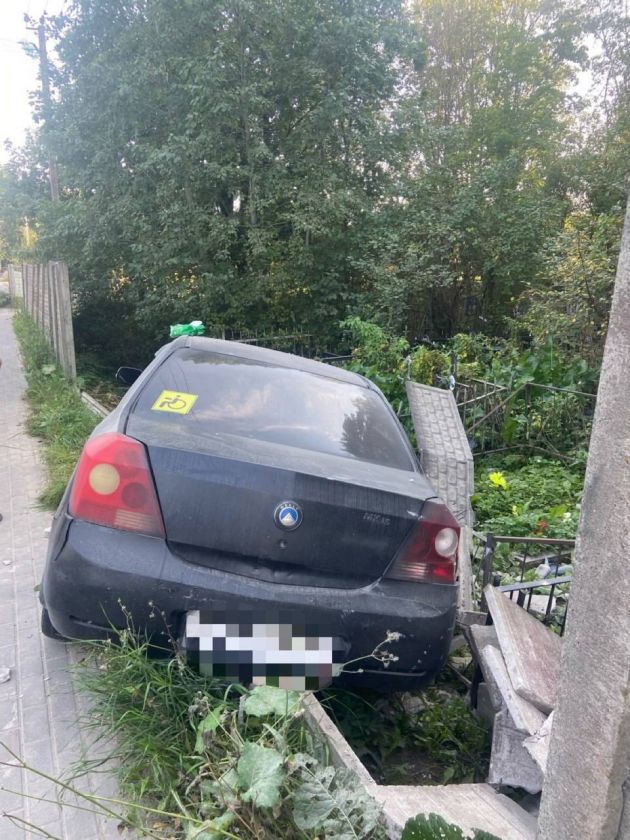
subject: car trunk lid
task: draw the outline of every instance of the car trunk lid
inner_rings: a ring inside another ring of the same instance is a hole
[[[281,573],[314,575],[311,584],[337,577],[356,582],[378,579],[384,572],[420,514],[424,496],[432,494],[420,474],[406,474],[405,479],[415,492],[411,495],[403,494],[384,468],[369,470],[362,466],[341,464],[326,477],[321,470],[309,471],[306,464],[277,464],[270,451],[266,462],[246,460],[226,457],[217,454],[149,444],[148,450],[164,520],[167,539],[175,550],[194,562],[267,578],[271,569],[277,578]],[[297,526],[284,527],[279,516],[283,502],[301,518]]]

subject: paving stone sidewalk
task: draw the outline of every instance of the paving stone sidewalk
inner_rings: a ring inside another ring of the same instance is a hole
[[[0,523],[0,672],[10,667],[10,680],[0,684],[0,742],[24,759],[26,763],[56,778],[69,778],[74,764],[88,753],[91,759],[99,755],[78,723],[87,713],[86,700],[76,689],[68,668],[81,654],[76,648],[44,638],[40,632],[39,604],[35,588],[40,581],[47,545],[45,530],[50,524],[51,514],[38,510],[36,501],[45,479],[38,442],[26,434],[24,423],[27,409],[24,399],[25,383],[11,322],[13,310],[0,307],[0,513],[3,517]],[[121,840],[116,821],[95,816],[93,812],[72,807],[70,794],[63,795],[63,807],[58,804],[61,789],[42,777],[5,764],[12,760],[5,747],[0,746],[0,801],[0,840],[23,840],[35,836],[75,840]],[[93,772],[72,782],[78,789],[104,796],[116,795],[115,783],[108,772]],[[47,834],[33,832],[29,824],[46,830]],[[79,801],[82,808],[91,807],[83,800]]]

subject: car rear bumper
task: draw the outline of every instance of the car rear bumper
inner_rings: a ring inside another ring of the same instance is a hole
[[[248,614],[271,623],[281,621],[283,616],[297,616],[300,621],[316,628],[319,635],[339,638],[345,642],[345,662],[369,655],[385,638],[388,630],[403,634],[401,639],[386,646],[398,658],[387,670],[388,679],[416,685],[428,681],[441,669],[447,656],[455,620],[457,593],[456,586],[412,585],[397,581],[382,581],[357,589],[297,586],[262,581],[193,564],[173,554],[165,541],[71,520],[62,547],[48,557],[40,594],[55,629],[65,637],[81,639],[104,638],[108,627],[125,628],[130,620],[137,630],[168,646],[169,638],[179,638],[186,613],[191,610],[218,611],[239,622],[239,617]],[[362,668],[361,684],[369,683],[369,673],[373,673],[377,682],[382,681],[383,666],[372,658],[353,664],[352,669]],[[342,680],[352,685],[360,678],[350,675]]]

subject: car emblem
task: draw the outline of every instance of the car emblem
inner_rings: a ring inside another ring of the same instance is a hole
[[[284,501],[277,506],[274,513],[274,521],[277,526],[285,530],[294,530],[301,524],[303,516],[300,506],[294,502],[290,501]]]

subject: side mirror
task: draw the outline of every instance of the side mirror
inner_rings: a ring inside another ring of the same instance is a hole
[[[116,380],[123,385],[128,387],[134,384],[134,383],[142,373],[142,370],[134,367],[120,367],[116,373]]]

